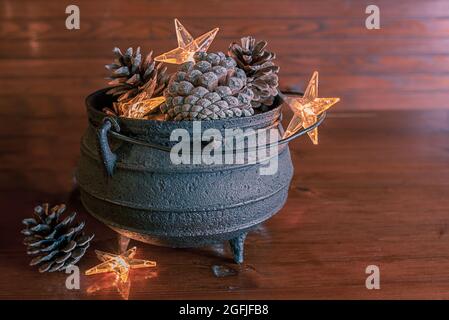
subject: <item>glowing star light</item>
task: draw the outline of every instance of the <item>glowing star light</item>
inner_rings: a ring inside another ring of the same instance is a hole
[[[128,300],[130,295],[131,287],[131,282],[129,278],[125,283],[119,280],[114,274],[110,273],[109,274],[105,274],[101,277],[98,277],[93,284],[90,285],[86,290],[86,294],[94,294],[100,291],[109,291],[112,289],[116,289],[123,299]],[[139,274],[133,276],[133,281],[136,282],[142,283],[143,281],[157,277],[157,272],[153,271],[143,274],[145,275]]]
[[[193,61],[193,57],[196,52],[206,52],[214,39],[219,29],[220,28],[216,28],[194,39],[186,29],[179,21],[178,19],[175,19],[175,24],[178,47],[168,52],[162,54],[154,58],[155,61],[176,64],[181,64],[188,61]]]
[[[308,128],[316,123],[319,115],[328,109],[339,101],[339,98],[318,98],[318,73],[315,70],[303,96],[286,96],[282,95],[282,98],[287,105],[291,108],[294,114],[284,134],[284,138],[288,137],[294,134],[302,128]],[[315,128],[307,133],[314,144],[318,144],[318,128]]]
[[[122,283],[126,283],[128,279],[130,269],[154,267],[156,266],[156,262],[147,260],[139,259],[134,259],[136,252],[136,247],[133,247],[124,253],[120,255],[108,253],[96,250],[94,250],[99,260],[103,261],[102,263],[90,269],[85,272],[86,275],[91,275],[112,272],[116,274],[117,279],[121,281]]]

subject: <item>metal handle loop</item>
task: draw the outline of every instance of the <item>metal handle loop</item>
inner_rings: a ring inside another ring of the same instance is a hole
[[[110,149],[107,137],[108,133],[116,139],[128,142],[133,144],[140,145],[167,152],[171,152],[171,148],[166,146],[141,140],[135,139],[120,133],[120,127],[115,117],[108,116],[103,119],[103,123],[99,130],[99,135],[100,149],[104,165],[109,176],[112,176],[117,157]],[[245,152],[254,151],[260,148],[269,148],[283,145],[317,128],[324,120],[326,116],[326,112],[325,112],[318,116],[318,121],[311,126],[306,128],[303,128],[294,134],[276,141],[254,147],[248,147],[243,150],[233,150],[236,152]],[[288,94],[301,94],[296,92],[284,92]],[[280,116],[282,118],[282,112]],[[193,149],[191,152],[194,153]]]
[[[105,169],[108,176],[112,176],[114,171],[115,166],[117,159],[117,155],[112,152],[109,145],[108,137],[108,133],[113,133],[113,132],[117,133],[120,131],[120,127],[116,119],[112,117],[108,116],[103,119],[102,124],[98,131],[98,139],[100,150],[100,152]]]
[[[259,145],[255,148],[268,148],[282,145],[287,143],[311,131],[320,125],[324,120],[326,116],[326,112],[323,112],[318,118],[317,122],[311,126],[300,130],[296,133],[288,137],[269,143],[263,145]],[[163,151],[170,152],[171,148],[169,147],[132,138],[125,135],[121,134],[116,131],[109,131],[110,135],[120,140],[135,144],[144,146]],[[246,152],[255,150],[252,148],[246,148],[243,150],[234,150],[237,151],[244,151]]]

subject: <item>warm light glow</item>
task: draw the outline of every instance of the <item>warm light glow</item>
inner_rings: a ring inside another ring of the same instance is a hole
[[[282,99],[287,103],[294,113],[294,114],[284,134],[283,138],[289,137],[297,132],[302,128],[308,128],[317,122],[317,117],[322,113],[338,102],[339,102],[340,98],[318,98],[318,73],[315,70],[303,96],[286,96],[282,95]],[[318,127],[308,132],[308,134],[314,144],[318,144]]]
[[[186,29],[179,21],[178,19],[175,19],[175,25],[178,47],[172,50],[162,54],[154,58],[155,61],[176,64],[181,64],[188,61],[193,61],[193,57],[196,52],[206,52],[214,39],[216,35],[220,28],[216,28],[202,35],[195,39],[191,35]]]
[[[141,119],[145,118],[148,114],[152,113],[155,109],[165,101],[165,97],[162,96],[148,99],[147,96],[149,95],[139,95],[134,98],[128,101],[124,102],[118,102],[117,109],[121,111],[120,113],[124,117]]]
[[[94,283],[87,287],[86,292],[88,294],[95,294],[100,291],[109,291],[114,288],[120,295],[123,299],[128,300],[130,295],[131,287],[131,280],[129,279],[125,282],[120,281],[120,279],[110,272],[109,274],[104,274],[96,279]],[[151,271],[144,274],[145,275],[139,274],[133,275],[133,283],[142,283],[147,280],[154,278],[158,275],[156,271]]]
[[[134,259],[136,252],[137,248],[133,247],[121,255],[113,254],[95,250],[96,255],[99,260],[103,261],[102,263],[90,269],[85,272],[86,275],[91,275],[112,272],[116,274],[117,279],[123,283],[127,282],[129,274],[130,269],[154,267],[156,266],[156,262],[147,260],[139,259]]]

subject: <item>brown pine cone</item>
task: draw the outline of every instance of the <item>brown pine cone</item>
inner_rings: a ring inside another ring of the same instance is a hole
[[[251,105],[253,94],[248,88],[246,83],[247,79],[244,71],[236,67],[236,62],[230,57],[225,56],[223,52],[213,53],[198,52],[194,56],[195,61],[190,61],[180,65],[179,70],[172,76],[169,84],[164,93],[166,99],[165,103],[161,105],[161,111],[165,114],[168,120],[210,120],[234,117],[250,116],[255,113]]]
[[[27,254],[36,256],[30,262],[31,267],[35,265],[39,266],[39,272],[47,272],[61,271],[72,265],[75,265],[84,255],[94,235],[86,236],[83,231],[85,223],[81,222],[77,224],[74,223],[76,213],[74,212],[62,219],[61,218],[66,208],[65,204],[57,205],[50,209],[48,203],[45,203],[34,208],[34,217],[25,219],[21,222],[27,227],[20,232],[26,236],[24,243],[27,247]]]
[[[247,37],[241,38],[241,44],[235,43],[236,42],[230,44],[228,52],[229,56],[233,57],[236,62],[238,67],[244,70],[248,78],[248,86],[254,93],[252,104],[254,108],[260,108],[265,109],[273,104],[275,98],[278,93],[278,77],[279,67],[272,62],[276,57],[274,53],[265,50],[267,43],[266,41],[260,41],[256,42],[255,38],[249,36]]]
[[[156,64],[152,57],[152,52],[149,53],[143,61],[139,46],[135,52],[130,46],[123,55],[119,48],[114,48],[113,52],[115,57],[114,62],[105,66],[111,72],[109,85],[112,87],[106,92],[117,98],[117,102],[114,105],[113,110],[109,109],[103,110],[108,113],[114,113],[120,116],[135,118],[140,118],[144,116],[145,110],[136,110],[143,105],[138,102],[151,98],[161,96],[168,82],[169,78],[166,67],[161,64]]]

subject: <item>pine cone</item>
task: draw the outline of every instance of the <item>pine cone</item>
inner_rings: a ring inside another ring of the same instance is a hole
[[[31,266],[38,265],[40,273],[48,271],[51,272],[64,270],[68,267],[77,263],[84,255],[94,235],[88,236],[82,232],[85,223],[81,222],[76,225],[73,223],[76,215],[75,211],[62,220],[60,218],[67,207],[63,204],[55,206],[49,211],[49,206],[46,202],[45,204],[38,206],[34,209],[34,218],[29,218],[22,221],[27,228],[21,231],[26,237],[23,242],[27,247],[27,254],[37,256],[30,261]]]
[[[228,52],[229,56],[233,57],[237,63],[238,67],[244,70],[248,78],[248,86],[254,93],[252,104],[254,108],[260,108],[265,109],[273,104],[275,96],[278,94],[278,77],[279,67],[272,62],[276,57],[274,53],[264,50],[268,43],[265,41],[256,42],[255,38],[249,36],[241,38],[241,45],[237,43],[231,43]]]
[[[114,63],[106,65],[106,68],[111,71],[110,80],[109,85],[113,87],[106,92],[117,98],[117,102],[114,105],[114,110],[106,108],[105,112],[133,118],[140,118],[144,116],[145,110],[141,109],[141,102],[146,99],[161,96],[163,91],[167,85],[169,78],[167,74],[167,68],[160,64],[156,64],[153,60],[151,51],[143,61],[139,46],[134,53],[131,47],[126,50],[124,55],[119,48],[114,48],[113,52],[115,56]]]
[[[165,103],[161,105],[161,111],[166,114],[167,120],[205,120],[245,116],[249,116],[255,113],[251,105],[251,101],[253,97],[253,93],[247,86],[247,78],[244,71],[236,66],[236,62],[232,58],[225,56],[223,52],[213,53],[198,52],[194,56],[194,62],[190,61],[181,65],[179,69],[171,78],[168,86],[164,93],[166,99]]]

